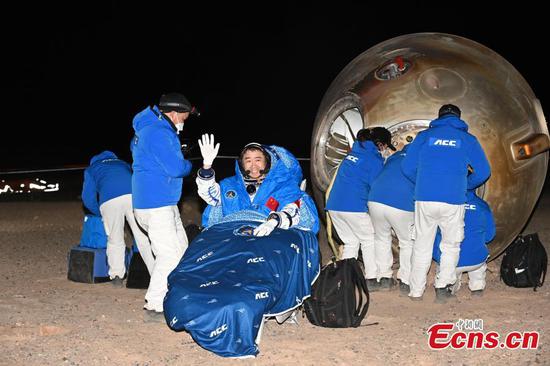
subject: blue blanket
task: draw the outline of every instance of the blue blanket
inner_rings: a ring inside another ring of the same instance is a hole
[[[165,316],[172,330],[186,330],[200,346],[221,356],[228,357],[255,356],[258,352],[257,338],[260,334],[264,318],[281,314],[301,305],[304,299],[310,296],[311,285],[319,273],[319,253],[317,239],[312,232],[295,229],[286,230],[276,229],[271,235],[264,237],[251,237],[252,230],[260,223],[253,221],[235,221],[213,225],[196,237],[187,250],[179,264],[168,278],[168,292],[164,301]]]

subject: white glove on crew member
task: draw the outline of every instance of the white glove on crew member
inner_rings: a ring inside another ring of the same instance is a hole
[[[257,237],[270,235],[273,230],[277,227],[278,223],[279,222],[275,219],[269,219],[254,229],[253,234],[255,236],[259,236]]]
[[[198,142],[203,160],[203,168],[208,169],[212,166],[213,162],[217,155],[220,147],[220,143],[214,144],[214,135],[203,134],[201,138]]]

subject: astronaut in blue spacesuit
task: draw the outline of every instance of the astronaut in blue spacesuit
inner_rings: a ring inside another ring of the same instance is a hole
[[[255,143],[250,143],[245,146],[235,164],[235,175],[224,179],[218,184],[215,179],[215,174],[212,164],[218,153],[220,144],[214,144],[214,136],[205,134],[199,141],[204,166],[198,171],[196,182],[198,187],[198,193],[208,205],[203,216],[203,226],[208,227],[231,215],[246,212],[252,213],[264,220],[259,226],[254,229],[253,236],[267,236],[276,228],[284,229],[295,228],[312,231],[316,234],[319,229],[319,221],[315,204],[309,195],[303,191],[302,182],[302,172],[298,162],[294,156],[284,148],[273,145],[268,146]]]

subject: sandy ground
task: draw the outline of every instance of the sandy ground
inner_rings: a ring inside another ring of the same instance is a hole
[[[299,325],[287,324],[279,325],[274,321],[268,321],[265,327],[258,357],[254,359],[240,360],[223,359],[199,347],[186,332],[174,333],[164,324],[143,322],[143,304],[144,290],[114,288],[109,284],[84,284],[67,281],[67,252],[79,240],[82,216],[81,204],[76,202],[20,202],[0,203],[0,285],[3,293],[0,299],[0,365],[209,365],[215,363],[246,365],[371,365],[406,364],[425,365],[550,364],[548,329],[550,322],[550,283],[538,290],[509,288],[500,281],[498,273],[500,257],[489,264],[488,288],[483,298],[472,298],[464,285],[455,304],[439,305],[434,303],[434,292],[430,286],[421,303],[397,296],[398,292],[372,293],[369,312],[361,327],[353,329],[329,329],[316,327],[300,316]],[[426,330],[436,322],[456,322],[460,319],[482,319],[485,332],[494,331],[503,336],[512,331],[539,331],[541,339],[536,350],[495,349],[491,350],[430,350]],[[537,231],[549,251],[550,241],[550,195],[547,190],[525,232]],[[184,220],[193,221],[197,217],[188,206],[183,208]]]

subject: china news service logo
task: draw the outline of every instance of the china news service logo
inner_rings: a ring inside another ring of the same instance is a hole
[[[484,331],[482,319],[460,319],[455,323],[437,323],[433,325],[427,330],[429,347],[436,350],[451,349],[537,349],[539,344],[540,336],[538,331],[529,331],[525,332],[513,331],[507,334],[503,335],[495,331]]]

